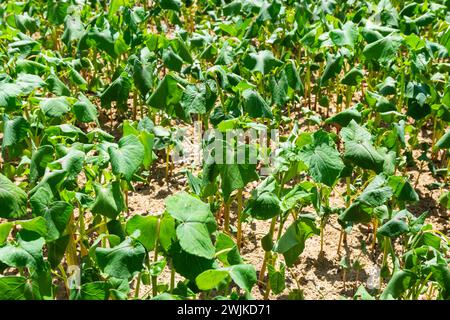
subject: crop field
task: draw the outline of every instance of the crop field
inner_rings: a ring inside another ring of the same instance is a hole
[[[20,1],[0,0],[0,300],[336,300],[450,300],[450,150],[450,0],[110,0]]]

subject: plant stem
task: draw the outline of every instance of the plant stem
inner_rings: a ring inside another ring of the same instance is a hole
[[[171,270],[170,285],[170,293],[172,293],[174,288],[175,282],[175,269],[173,265],[173,261],[171,258],[170,263]]]
[[[264,257],[263,263],[259,276],[259,281],[262,282],[263,282],[266,269],[268,260],[270,257],[270,251],[266,251]],[[269,237],[272,238],[273,236],[274,231],[276,223],[276,217],[273,217],[271,221],[271,223],[269,233]]]
[[[376,250],[375,249],[376,243],[377,231],[378,225],[378,221],[375,217],[373,221],[372,220],[373,226],[373,236],[372,247],[372,251]]]
[[[134,298],[137,299],[139,298],[140,287],[141,279],[141,273],[140,271],[136,279],[136,285],[134,294]]]
[[[237,245],[239,252],[241,248],[242,236],[242,227],[241,216],[243,204],[242,193],[242,189],[243,188],[239,189],[237,195],[236,194],[237,200]]]
[[[160,225],[160,219],[158,218],[157,226],[156,231],[156,241],[154,253],[154,257],[153,262],[157,262],[158,258],[158,245],[159,241]],[[152,286],[152,294],[154,298],[156,296],[158,292],[157,287],[157,276],[153,276],[152,274],[151,278]]]
[[[230,234],[230,202],[231,202],[229,198],[225,203],[224,206],[224,233],[226,234]]]

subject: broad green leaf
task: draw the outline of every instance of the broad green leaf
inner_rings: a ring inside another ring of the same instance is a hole
[[[81,285],[79,292],[75,292],[71,291],[71,299],[76,300],[108,300],[110,286],[107,282],[99,281],[94,281],[96,282],[91,282]]]
[[[5,276],[0,278],[0,300],[27,300],[32,299],[32,290],[27,278],[20,276]]]
[[[212,270],[207,270],[202,273],[196,277],[195,281],[197,285],[200,290],[210,290],[218,287],[220,283],[224,282],[223,281],[229,277],[229,273],[227,270],[219,269],[210,269]]]
[[[28,129],[29,131],[30,126],[26,119],[21,116],[13,117],[15,118],[9,119],[5,114],[3,117],[3,140],[2,142],[3,154],[6,150],[6,148],[11,148],[18,144],[27,137]]]
[[[237,246],[230,236],[223,233],[219,233],[216,239],[215,248],[216,246],[216,255],[219,260],[226,266],[244,263],[239,253]]]
[[[205,86],[188,85],[183,93],[181,100],[181,105],[188,113],[201,114],[206,113],[206,90]]]
[[[353,120],[351,120],[347,127],[343,128],[340,134],[345,144],[345,149],[344,158],[351,161],[362,168],[366,169],[370,169],[378,173],[383,170],[384,158],[374,147],[372,143],[372,135],[363,127],[359,125]]]
[[[120,186],[120,183],[117,181],[104,186],[98,184],[94,184],[94,188],[96,195],[96,197],[91,209],[94,214],[100,214],[105,216],[111,219],[115,219],[119,213],[125,210],[125,204]]]
[[[80,93],[78,97],[78,101],[74,103],[73,107],[73,111],[78,121],[83,122],[92,122],[97,121],[98,113],[96,106],[90,102],[90,101],[87,97]]]
[[[67,226],[73,211],[73,207],[69,203],[62,201],[53,201],[53,196],[49,188],[40,187],[33,195],[30,199],[30,202],[33,209],[33,214],[37,216],[41,216],[45,218],[47,230],[47,235],[43,236],[49,241],[53,241],[61,237]]]
[[[229,277],[241,288],[249,292],[250,292],[253,286],[256,282],[256,272],[254,266],[250,265],[243,264],[239,264],[228,267],[216,269],[207,270],[202,273],[196,277],[196,283],[200,290],[210,290],[218,287],[225,279]]]
[[[283,64],[280,60],[276,59],[271,51],[267,50],[256,52],[250,53],[244,57],[243,62],[244,66],[250,70],[250,71],[254,72],[258,71],[264,75],[269,73],[273,69],[282,65]]]
[[[41,237],[37,238],[37,237],[25,235],[23,229],[18,236],[18,240],[17,243],[11,244],[9,243],[2,247],[0,247],[0,262],[8,266],[18,268],[24,267],[31,268],[34,270],[42,270],[44,267],[44,262],[42,250],[45,240]],[[28,239],[22,239],[22,237],[26,238]]]
[[[226,268],[229,272],[229,274],[233,281],[241,288],[247,291],[247,292],[251,292],[252,287],[256,284],[257,280],[255,267],[253,265],[245,264],[234,265]]]
[[[26,193],[12,182],[5,176],[0,173],[0,217],[9,219],[14,218],[19,218],[26,215],[26,211],[27,197]]]
[[[159,83],[155,90],[148,99],[147,102],[151,107],[158,109],[166,110],[170,107],[178,103],[181,98],[183,93],[183,89],[179,87],[179,84],[176,78],[172,75],[168,73]]]
[[[353,48],[357,39],[359,34],[357,26],[351,21],[347,21],[342,27],[342,29],[335,29],[330,31],[330,37],[335,45],[342,47],[343,46],[349,46]]]
[[[205,271],[214,268],[214,259],[208,259],[198,256],[190,254],[185,251],[181,249],[180,245],[177,243],[171,247],[170,252],[173,262],[176,271],[182,276],[188,279],[193,280],[200,274]]]
[[[245,210],[245,213],[250,215],[256,219],[262,220],[266,220],[275,217],[281,213],[280,202],[277,196],[270,192],[265,192],[254,198],[249,199],[247,206]]]
[[[147,251],[151,251],[154,249],[156,242],[158,222],[158,218],[154,216],[148,216],[144,217],[139,215],[135,215],[127,222],[126,227],[126,233],[136,239],[143,244]]]
[[[319,231],[315,225],[315,223],[313,219],[306,217],[294,222],[287,228],[285,232],[274,246],[273,251],[283,254],[287,267],[292,267],[300,254],[303,252],[305,245],[306,240],[314,235],[318,235]]]
[[[363,50],[363,55],[369,60],[375,60],[380,63],[384,63],[388,62],[393,59],[396,55],[399,48],[403,39],[399,36],[395,35],[390,35],[380,39],[366,45]]]
[[[339,154],[330,138],[324,131],[319,131],[313,134],[314,139],[312,143],[302,148],[300,155],[301,160],[308,165],[310,174],[316,182],[324,183],[329,186],[333,186],[344,166]]]
[[[107,86],[105,90],[100,94],[101,103],[103,107],[110,109],[112,106],[112,102],[116,103],[117,108],[124,110],[128,109],[127,108],[127,104],[130,90],[131,90],[131,81],[127,73],[124,72]]]
[[[181,247],[186,251],[191,254],[209,259],[213,258],[215,253],[214,246],[213,246],[209,235],[208,230],[205,224],[197,222],[189,222],[185,223],[181,223],[176,230],[177,236],[180,242]]]
[[[166,199],[166,210],[172,217],[181,222],[176,229],[176,233],[180,243],[181,248],[188,253],[194,255],[208,259],[212,259],[215,254],[215,249],[211,241],[207,224],[213,224],[215,228],[215,222],[208,204],[203,203],[202,201],[184,192],[181,192],[167,198]]]
[[[50,74],[46,80],[46,83],[49,90],[53,93],[58,96],[70,96],[70,91],[68,87],[54,74]]]
[[[0,245],[2,245],[7,239],[10,233],[10,232],[14,225],[12,222],[4,222],[0,224]]]
[[[383,291],[380,297],[381,300],[390,300],[399,298],[401,294],[411,287],[414,282],[416,278],[415,274],[411,271],[407,270],[399,270],[394,273],[392,277],[389,281],[386,287]]]
[[[181,1],[179,0],[158,0],[159,4],[162,9],[166,9],[170,10],[179,11],[181,7]]]
[[[244,111],[247,112],[250,117],[255,118],[272,118],[273,116],[272,112],[270,107],[260,94],[254,90],[248,89],[242,92],[243,105]]]
[[[132,239],[128,238],[116,247],[110,248],[97,247],[95,250],[95,255],[99,268],[106,274],[112,277],[123,279],[129,279],[142,270],[146,253],[144,246],[138,242],[133,242]]]
[[[111,160],[111,164],[113,173],[117,175],[120,174],[128,181],[132,180],[133,175],[139,168],[143,161],[145,151],[144,147],[137,137],[133,135],[129,135],[120,139],[118,146],[118,149],[112,146],[108,148],[108,152]]]
[[[338,75],[340,72],[342,68],[344,59],[342,55],[338,54],[334,55],[329,55],[327,59],[327,62],[319,81],[321,86],[325,84],[328,80]]]
[[[162,55],[162,59],[167,67],[168,69],[173,70],[178,72],[182,70],[181,69],[183,64],[183,59],[174,52],[171,47],[170,47],[165,50],[164,50]]]
[[[346,127],[353,120],[358,123],[361,121],[362,116],[361,114],[356,107],[351,107],[353,108],[346,109],[330,117],[325,120],[325,123],[336,123],[342,127]]]
[[[271,291],[275,294],[279,294],[283,292],[286,286],[285,277],[285,268],[284,264],[281,264],[280,268],[281,269],[277,270],[270,264],[268,266],[268,271]]]
[[[43,112],[46,116],[55,118],[59,118],[66,114],[66,113],[70,111],[70,104],[67,98],[65,97],[57,97],[55,98],[47,98],[41,101],[40,103],[40,107]]]
[[[341,80],[341,83],[345,85],[354,86],[355,86],[359,85],[364,76],[362,70],[356,67],[348,71]]]

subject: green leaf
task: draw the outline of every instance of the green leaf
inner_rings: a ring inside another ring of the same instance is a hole
[[[82,300],[108,300],[110,285],[106,282],[100,281],[96,281],[82,284],[79,290],[73,298],[71,295],[71,299]],[[72,291],[71,294],[72,296]]]
[[[125,110],[127,109],[127,105],[130,89],[131,91],[131,81],[127,73],[124,72],[107,86],[105,90],[100,94],[101,105],[109,109],[111,108],[112,102],[116,102],[116,106],[120,109]]]
[[[8,244],[0,248],[0,262],[8,266],[18,268],[26,267],[28,268],[32,268],[35,270],[42,270],[44,267],[44,262],[42,253],[42,249],[45,242],[45,240],[41,237],[38,238],[34,236],[30,239],[23,240],[22,238],[28,238],[28,235],[25,234],[23,230],[19,234],[17,243],[13,244]]]
[[[53,241],[61,237],[67,226],[73,211],[73,207],[69,203],[62,201],[52,201],[53,196],[49,188],[40,187],[33,195],[30,199],[30,202],[33,209],[33,214],[44,217],[46,222],[47,234],[43,236],[49,241]]]
[[[85,32],[85,30],[83,24],[79,15],[78,15],[72,14],[74,15],[67,16],[65,20],[64,31],[63,36],[62,34],[61,40],[68,45],[72,42],[78,40],[82,37]]]
[[[47,222],[45,218],[40,216],[37,217],[29,220],[19,220],[15,222],[15,223],[19,225],[24,229],[26,230],[35,232],[41,236],[45,238],[46,238],[48,233]]]
[[[21,94],[21,89],[18,84],[10,83],[0,83],[0,107],[6,108],[6,110],[15,110],[17,101],[15,98]]]
[[[96,197],[91,209],[92,213],[96,214],[100,214],[105,216],[111,219],[115,219],[119,213],[125,210],[125,204],[120,186],[120,182],[116,181],[104,186],[94,183],[94,188],[96,195]]]
[[[196,277],[203,272],[210,269],[214,266],[214,259],[207,259],[196,255],[192,255],[181,249],[180,244],[176,243],[172,245],[169,253],[173,260],[173,264],[177,273],[186,278],[194,281]]]
[[[391,237],[396,237],[400,235],[408,232],[409,230],[408,224],[400,217],[396,216],[395,216],[390,220],[388,221],[384,224],[378,229],[378,234],[382,236]]]
[[[73,105],[73,111],[77,120],[81,122],[95,122],[97,121],[98,113],[96,106],[90,102],[90,101],[87,97],[80,93],[78,97],[78,101]]]
[[[323,183],[329,186],[333,186],[344,166],[339,154],[327,133],[323,131],[319,131],[313,134],[314,142],[302,148],[300,155],[301,160],[307,164],[309,168],[309,172],[315,181],[318,182]]]
[[[241,288],[249,292],[250,292],[253,286],[256,282],[256,272],[254,266],[250,265],[243,264],[239,264],[224,268],[215,269],[207,270],[198,275],[195,280],[197,285],[199,289],[204,290],[210,290],[218,287],[223,281],[229,277]]]
[[[400,297],[402,293],[409,289],[414,282],[416,278],[415,274],[408,270],[399,270],[394,273],[392,277],[389,281],[386,287],[383,291],[380,297],[381,300],[387,300],[396,299]]]
[[[379,39],[373,42],[366,45],[363,50],[363,55],[369,60],[375,60],[381,63],[385,63],[389,62],[394,59],[401,44],[402,40],[401,36],[393,35],[389,35],[389,36]]]
[[[53,160],[53,147],[49,145],[41,145],[37,150],[33,150],[30,167],[30,183],[33,184],[44,174],[47,164]]]
[[[358,31],[357,26],[351,21],[347,21],[342,27],[342,29],[335,29],[330,31],[329,35],[334,44],[340,47],[345,46],[349,46],[353,48],[357,39],[359,34]]]
[[[360,113],[356,107],[352,107],[344,110],[330,117],[325,120],[325,123],[329,124],[330,123],[335,123],[341,126],[342,127],[346,127],[353,120],[358,123],[361,121],[362,117],[361,113]]]
[[[328,80],[334,77],[339,74],[342,68],[344,59],[342,55],[341,54],[338,54],[334,55],[328,55],[327,62],[323,72],[319,81],[321,86],[325,84]]]
[[[156,89],[151,95],[146,102],[152,107],[158,109],[166,110],[170,107],[178,103],[182,97],[183,91],[179,86],[178,81],[170,73],[161,80]]]
[[[250,215],[256,219],[262,220],[266,220],[275,217],[281,213],[280,202],[278,198],[274,193],[269,192],[265,192],[257,196],[257,198],[253,198],[249,199],[247,206],[245,210],[245,213]]]
[[[273,69],[282,65],[282,61],[276,59],[271,51],[267,50],[256,52],[250,53],[244,57],[243,62],[244,66],[250,70],[250,71],[254,72],[258,71],[264,75],[269,73]]]
[[[18,144],[26,138],[29,130],[30,126],[26,119],[21,116],[17,116],[10,120],[5,114],[3,117],[3,130],[2,153],[5,153],[6,149],[13,147]]]
[[[346,127],[341,130],[340,134],[345,144],[345,151],[344,158],[354,163],[362,168],[372,170],[378,173],[383,170],[384,158],[372,145],[372,135],[363,127],[359,125],[353,120],[351,120],[347,127]]]
[[[70,91],[68,87],[54,74],[50,74],[46,80],[47,88],[53,93],[58,96],[70,96]]]
[[[47,243],[48,260],[50,264],[50,266],[54,269],[58,268],[57,267],[61,262],[65,255],[68,244],[70,240],[71,235],[67,234],[54,241]]]
[[[154,216],[148,216],[144,217],[139,215],[135,215],[127,222],[126,226],[126,230],[127,234],[131,236],[143,244],[147,251],[151,251],[155,248],[157,233],[158,222],[158,218]]]
[[[14,218],[19,218],[26,215],[27,196],[26,193],[12,182],[5,176],[0,173],[0,217],[9,219]]]
[[[285,280],[285,268],[284,264],[280,263],[280,268],[281,269],[277,270],[270,264],[268,266],[268,272],[269,276],[270,288],[274,294],[279,294],[283,292],[286,287]]]
[[[215,250],[210,238],[207,227],[203,223],[195,222],[187,222],[179,225],[176,230],[177,236],[180,242],[181,247],[186,251],[191,254],[209,259],[213,258],[215,254]]]
[[[14,225],[12,222],[4,222],[0,224],[0,245],[2,245],[7,239],[9,235],[11,230]]]
[[[354,68],[353,68],[345,74],[341,81],[342,84],[352,86],[356,86],[360,84],[362,79],[363,79],[364,75],[361,69],[356,67]]]
[[[17,276],[5,276],[0,278],[0,300],[28,300],[32,298],[32,290],[27,279],[25,277]]]
[[[238,264],[241,264],[243,261],[239,253],[237,246],[230,236],[223,233],[219,233],[216,239],[215,248],[216,246],[216,255],[219,260],[226,266]]]
[[[54,98],[49,98],[43,99],[40,103],[40,107],[44,114],[49,117],[58,118],[62,117],[65,114],[70,111],[70,105],[68,99],[65,97],[58,97]]]
[[[226,268],[229,272],[229,274],[233,281],[241,288],[247,291],[247,292],[251,292],[252,287],[253,287],[257,280],[255,267],[253,265],[245,264],[234,265]]]
[[[54,1],[48,0],[47,3],[47,18],[50,23],[54,25],[59,25],[63,23],[67,15],[67,11],[70,5],[70,1]]]
[[[402,201],[411,202],[411,203],[420,201],[419,200],[419,196],[418,195],[410,183],[407,179],[407,178],[399,176],[390,176],[388,182],[389,185],[392,189],[397,199],[397,200]]]
[[[206,270],[196,277],[195,281],[197,285],[200,290],[210,290],[218,287],[220,283],[221,283],[226,279],[229,277],[229,272],[227,270],[219,269],[212,269],[210,270]]]
[[[168,69],[173,70],[178,72],[182,70],[181,69],[183,64],[183,59],[174,52],[171,47],[168,47],[167,49],[163,51],[162,58],[164,62]]]
[[[212,259],[215,255],[215,249],[211,241],[207,224],[211,224],[215,227],[215,220],[209,208],[209,205],[204,203],[200,200],[184,192],[181,192],[167,198],[166,199],[166,210],[172,217],[181,222],[176,229],[176,233],[182,247],[187,253],[208,259]]]
[[[243,106],[245,112],[247,112],[250,117],[255,118],[273,118],[273,115],[269,105],[267,103],[263,98],[256,90],[247,89],[242,92]]]
[[[181,7],[181,1],[179,0],[159,0],[159,4],[162,9],[166,9],[170,10],[179,11]]]
[[[221,178],[222,182],[222,192],[225,200],[228,200],[232,192],[236,190],[244,188],[248,183],[252,181],[256,181],[259,179],[258,175],[256,171],[256,164],[245,164],[247,163],[239,164],[233,163],[231,164],[220,164],[218,165]]]
[[[121,279],[129,279],[142,270],[145,256],[146,256],[146,252],[144,246],[138,242],[134,242],[129,238],[128,238],[117,246],[112,248],[105,248],[97,247],[95,250],[95,254],[99,268],[109,276]]]
[[[372,212],[371,210],[384,204],[387,200],[391,198],[393,194],[393,190],[385,184],[387,183],[386,178],[382,175],[377,175],[348,208],[339,216],[339,220],[348,222],[350,221],[356,223],[369,223],[372,218]]]
[[[434,147],[434,148],[439,149],[449,149],[450,147],[450,130],[447,130],[447,131],[436,143]]]
[[[119,174],[123,175],[126,180],[130,181],[134,174],[139,168],[143,161],[145,151],[144,147],[137,137],[133,135],[129,135],[120,139],[118,146],[118,149],[112,146],[108,148],[108,152],[110,157],[112,169],[113,173],[117,175]]]
[[[188,85],[183,93],[181,100],[181,106],[189,113],[202,114],[206,114],[206,89],[204,85],[202,86]]]
[[[140,91],[141,95],[145,97],[146,95],[153,86],[153,66],[149,63],[140,61],[139,59],[135,59],[133,67],[133,80],[134,84],[138,89]]]
[[[318,235],[320,233],[315,224],[314,220],[310,218],[304,217],[299,220],[294,222],[287,228],[285,232],[274,246],[273,251],[283,254],[287,267],[292,267],[296,261],[299,255],[303,252],[305,245],[306,240],[314,235]]]

